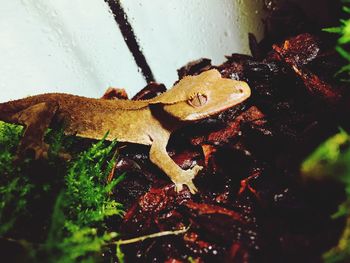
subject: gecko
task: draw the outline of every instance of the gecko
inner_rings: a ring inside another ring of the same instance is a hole
[[[135,143],[150,146],[149,155],[150,161],[163,171],[175,185],[175,189],[179,191],[183,190],[183,185],[187,186],[191,193],[195,193],[197,189],[193,182],[194,178],[203,167],[196,164],[190,169],[184,170],[178,166],[168,154],[166,148],[170,137],[173,132],[187,124],[212,116],[241,103],[250,97],[251,92],[250,88],[246,82],[223,78],[217,69],[211,69],[194,76],[185,76],[169,90],[153,98],[145,100],[114,100],[90,98],[61,93],[50,93],[37,95],[7,102],[0,104],[0,120],[10,123],[19,124],[25,127],[22,139],[18,148],[18,154],[31,150],[36,158],[47,158],[48,146],[44,141],[45,132],[54,121],[64,121],[64,134],[93,139],[101,139],[108,133],[106,140],[117,140],[121,142]]]

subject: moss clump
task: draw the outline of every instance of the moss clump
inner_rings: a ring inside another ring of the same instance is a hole
[[[323,257],[324,261],[328,263],[339,262],[348,262],[350,259],[350,138],[349,134],[342,130],[337,134],[333,136],[320,145],[304,162],[301,169],[304,177],[322,180],[323,179],[331,179],[342,182],[344,185],[347,198],[339,207],[338,211],[332,216],[334,218],[347,217],[346,224],[340,239],[337,245],[329,251],[324,254]]]
[[[73,159],[69,162],[63,161],[57,156],[59,151],[63,148],[76,152],[80,141],[64,136],[62,129],[48,131],[46,139],[50,146],[50,156],[48,160],[33,160],[29,159],[16,161],[16,149],[22,133],[22,127],[0,122],[0,238],[8,242],[15,242],[25,253],[20,257],[26,261],[41,262],[55,262],[98,261],[102,258],[102,254],[110,249],[108,245],[118,234],[109,230],[106,221],[114,217],[119,217],[123,214],[122,205],[113,200],[111,193],[117,184],[123,179],[123,175],[111,181],[106,180],[115,163],[115,158],[114,150],[117,142],[107,143],[103,139],[77,154],[73,153]]]
[[[346,200],[340,205],[338,211],[332,216],[333,218],[346,217],[347,218],[344,230],[336,246],[324,254],[323,257],[324,262],[330,263],[337,262],[350,262],[350,137],[348,133],[343,130],[341,130],[338,134],[334,135],[323,143],[303,162],[301,170],[303,175],[305,178],[328,179],[332,179],[340,182],[344,184],[346,196],[347,196]],[[336,75],[342,74],[342,80],[348,82],[350,81],[349,77],[350,71],[350,55],[349,51],[350,37],[350,18],[340,19],[340,26],[331,28],[324,29],[324,31],[338,34],[339,36],[336,47],[337,52],[348,62],[338,71]],[[350,13],[349,0],[343,0],[344,5],[343,10],[348,17]]]
[[[348,75],[342,80],[349,82],[350,66],[350,54],[348,50],[348,46],[350,42],[350,19],[349,18],[345,19],[341,19],[340,21],[340,25],[337,27],[322,29],[326,32],[338,34],[339,36],[337,44],[336,49],[341,56],[347,61],[347,64],[340,69],[337,74],[345,73]],[[349,8],[350,1],[348,0],[342,0],[342,1],[345,5],[343,6],[343,10],[348,16],[350,13],[350,6]]]

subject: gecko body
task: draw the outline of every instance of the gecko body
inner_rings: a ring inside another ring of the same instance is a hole
[[[250,88],[245,82],[222,78],[220,73],[213,69],[204,72],[196,76],[187,76],[179,81],[173,88],[152,99],[136,101],[128,100],[113,100],[89,98],[67,94],[54,93],[42,94],[0,104],[0,119],[6,122],[24,125],[25,129],[19,148],[19,153],[24,152],[29,149],[34,150],[36,158],[47,156],[48,146],[44,143],[43,138],[46,130],[54,120],[64,120],[65,134],[74,134],[85,138],[100,139],[109,131],[106,139],[141,144],[150,146],[150,160],[169,176],[179,192],[185,184],[193,194],[197,190],[192,181],[195,176],[203,167],[197,165],[187,170],[183,170],[171,159],[166,150],[167,143],[172,133],[187,123],[197,121],[213,115],[241,103],[250,96]]]

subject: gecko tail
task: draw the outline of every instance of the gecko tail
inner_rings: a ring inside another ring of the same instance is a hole
[[[34,97],[27,97],[29,98],[20,99],[2,103],[0,103],[0,120],[6,122],[13,123],[17,123],[14,118],[13,118],[16,113],[20,112],[25,109],[36,103],[36,98]]]
[[[14,122],[12,118],[14,114],[15,114],[19,111],[21,111],[12,103],[10,102],[0,103],[0,121],[8,122],[12,123]]]

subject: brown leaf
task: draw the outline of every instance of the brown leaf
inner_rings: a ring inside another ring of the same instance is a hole
[[[166,91],[166,88],[164,84],[157,83],[155,82],[151,82],[134,96],[132,99],[133,100],[143,100],[150,99],[157,96]]]
[[[109,87],[101,98],[103,99],[107,99],[111,100],[116,99],[128,99],[128,96],[125,90],[126,89],[116,88],[110,87],[110,89]]]
[[[215,131],[211,132],[208,134],[197,137],[192,138],[191,143],[194,145],[200,145],[207,144],[218,145],[222,143],[226,143],[233,138],[239,135],[241,130],[240,129],[242,123],[249,123],[247,122],[253,123],[257,125],[261,125],[265,123],[263,119],[265,115],[254,105],[247,110],[242,113],[237,117],[229,122],[225,128]]]

